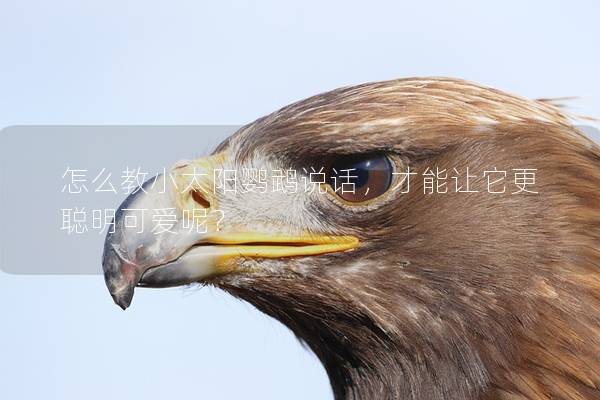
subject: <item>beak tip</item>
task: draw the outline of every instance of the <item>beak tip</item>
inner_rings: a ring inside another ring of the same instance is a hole
[[[134,292],[133,288],[125,290],[123,290],[117,293],[111,293],[111,295],[114,301],[121,309],[126,310],[130,305],[132,301]]]
[[[129,307],[133,299],[135,287],[141,276],[141,271],[137,265],[122,260],[118,254],[114,250],[111,246],[105,246],[109,249],[104,252],[102,267],[103,266],[105,282],[109,292],[112,297],[114,302],[124,310]]]

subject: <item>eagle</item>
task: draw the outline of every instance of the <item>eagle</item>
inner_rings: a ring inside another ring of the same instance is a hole
[[[327,372],[335,399],[479,399],[600,399],[600,148],[577,127],[572,116],[549,100],[530,100],[460,79],[429,77],[376,82],[337,89],[296,102],[240,128],[206,157],[180,161],[130,194],[116,212],[113,230],[106,235],[102,262],[106,285],[115,302],[124,309],[130,305],[135,287],[169,287],[194,284],[211,285],[245,301],[287,326],[319,359]],[[311,190],[285,190],[270,183],[267,191],[235,190],[234,181],[220,178],[230,171],[296,171],[296,181],[312,182]],[[135,210],[170,209],[170,226],[162,232],[139,229],[140,222],[150,226],[156,215]],[[517,170],[527,174],[528,186],[517,180]],[[451,174],[460,170],[454,189]],[[471,179],[465,183],[464,171],[468,169]]]

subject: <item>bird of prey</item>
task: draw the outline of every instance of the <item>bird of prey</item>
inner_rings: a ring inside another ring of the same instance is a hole
[[[210,156],[176,163],[172,169],[173,189],[159,191],[150,181],[124,201],[115,215],[115,230],[106,236],[103,259],[104,278],[114,301],[124,309],[130,305],[135,287],[167,287],[197,283],[218,287],[283,323],[318,356],[328,374],[336,399],[511,399],[600,399],[600,147],[582,133],[566,112],[547,101],[529,100],[462,80],[446,78],[412,78],[345,87],[299,101],[243,127],[217,147]],[[325,176],[314,190],[214,190],[218,171],[234,170],[297,171],[297,179],[311,175],[312,168]],[[173,208],[171,232],[141,232],[126,221],[136,209]],[[535,185],[515,187],[517,169],[535,171]],[[200,223],[192,211],[199,209],[210,213],[219,209],[224,217],[205,218],[203,231],[189,228]],[[347,177],[354,190],[338,190],[343,171],[355,171]],[[459,190],[452,189],[451,171],[462,171]],[[434,171],[436,187],[433,193],[423,171]],[[499,178],[489,179],[492,173],[504,172],[504,187],[497,186]],[[472,177],[468,191],[463,172],[468,168]],[[449,174],[442,188],[441,171]],[[167,181],[167,173],[154,180]]]

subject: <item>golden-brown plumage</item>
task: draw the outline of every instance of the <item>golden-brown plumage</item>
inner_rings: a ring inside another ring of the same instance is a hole
[[[365,242],[378,243],[370,250],[386,266],[349,276],[339,269],[324,273],[308,286],[332,286],[336,293],[346,293],[336,307],[352,315],[360,314],[392,338],[386,346],[360,332],[351,337],[343,327],[331,335],[349,336],[359,349],[353,353],[365,366],[355,367],[348,357],[327,355],[338,350],[328,348],[296,318],[318,326],[308,315],[323,304],[307,304],[300,314],[289,318],[291,305],[281,297],[292,295],[293,289],[275,296],[266,303],[237,287],[225,287],[286,323],[317,352],[327,366],[338,397],[382,398],[581,399],[600,398],[600,148],[573,126],[570,116],[552,104],[520,98],[464,81],[444,78],[418,78],[361,85],[322,94],[289,106],[251,124],[229,143],[238,149],[240,159],[251,152],[278,153],[295,160],[306,160],[312,155],[382,151],[398,154],[406,164],[421,171],[426,167],[487,169],[502,168],[537,168],[536,195],[447,194],[427,197],[419,184],[383,215],[372,213],[364,220],[358,215],[353,222],[364,229],[347,228],[346,233],[358,234]],[[415,358],[398,369],[381,353],[413,348],[404,357]],[[379,239],[395,243],[392,255],[379,250]],[[424,370],[412,363],[427,364],[427,357],[438,353]],[[416,316],[406,315],[407,304],[418,310]],[[432,336],[431,343],[420,343],[419,336]],[[405,377],[413,367],[415,383]],[[471,366],[459,365],[464,354]],[[448,385],[438,390],[425,385]],[[354,254],[355,258],[368,259],[369,255]],[[456,344],[445,340],[455,334]],[[436,339],[435,329],[444,330]],[[385,224],[392,217],[394,225]],[[304,284],[299,291],[309,290]]]

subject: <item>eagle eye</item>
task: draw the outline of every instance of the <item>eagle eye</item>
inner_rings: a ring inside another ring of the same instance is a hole
[[[327,170],[327,182],[336,194],[342,199],[348,202],[354,203],[358,203],[373,199],[385,193],[389,188],[391,184],[393,175],[393,167],[388,157],[384,155],[344,155],[336,158],[331,162]]]

